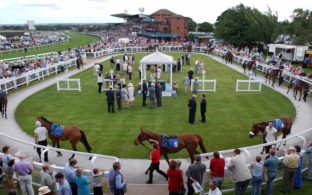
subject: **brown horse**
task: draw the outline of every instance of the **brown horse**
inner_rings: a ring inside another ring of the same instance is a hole
[[[258,124],[253,124],[253,125],[249,133],[249,137],[252,138],[258,134],[260,131],[262,134],[263,138],[263,142],[266,143],[265,138],[265,128],[268,126],[269,122],[273,122],[271,121],[265,121],[267,122],[256,123]],[[278,134],[281,133],[283,134],[282,139],[287,138],[285,137],[291,133],[292,121],[292,119],[288,117],[283,117],[282,115],[279,119],[283,122],[283,128],[277,128]],[[285,146],[286,142],[286,140],[284,143]],[[262,152],[263,154],[264,149],[264,147]],[[277,150],[279,148],[278,146]]]
[[[207,49],[207,54],[212,54],[212,53],[214,49],[215,48],[209,47]]]
[[[62,129],[61,134],[62,135],[58,136],[54,135],[51,128],[54,123],[51,122],[44,117],[42,116],[36,118],[41,122],[42,126],[46,128],[48,131],[49,138],[52,140],[52,145],[54,148],[56,144],[58,149],[60,146],[59,141],[64,141],[69,140],[69,141],[71,144],[73,150],[76,151],[77,151],[76,145],[79,141],[85,146],[86,150],[90,153],[92,148],[91,147],[88,142],[87,138],[85,134],[79,127],[73,126],[67,126]],[[75,154],[74,152],[70,158],[70,159],[74,158]],[[63,155],[59,152],[57,152],[59,157]],[[91,158],[90,156],[89,161]]]
[[[250,61],[244,61],[243,66],[242,64],[243,71],[244,69],[244,74],[246,74],[246,70],[247,68],[249,72],[253,67],[253,66],[255,63],[255,61],[253,60]]]
[[[298,101],[300,101],[302,96],[303,91],[308,92],[309,90],[309,85],[305,82],[299,79],[294,79],[290,81],[288,88],[287,95],[289,92],[291,87],[292,89],[293,87],[293,97],[296,99],[298,91],[299,91],[299,97]],[[305,92],[303,100],[304,99],[306,102],[306,94]]]
[[[227,52],[224,57],[225,63],[227,64],[228,63],[232,64],[233,63],[233,59],[234,57],[232,53],[233,52]]]
[[[177,136],[178,142],[178,147],[176,148],[167,148],[161,147],[161,154],[164,156],[169,165],[169,161],[168,154],[172,153],[176,153],[185,148],[189,154],[192,164],[194,161],[194,155],[199,153],[196,149],[198,145],[199,145],[203,153],[207,153],[205,147],[203,143],[203,139],[200,135],[196,134],[182,134]],[[135,141],[135,145],[139,145],[140,144],[146,147],[143,142],[143,141],[151,139],[158,141],[160,145],[161,146],[162,135],[157,134],[150,131],[146,131],[142,127],[140,133],[138,136]]]
[[[80,54],[78,55],[77,56],[77,61],[76,59],[77,68],[80,69],[80,67],[83,68],[83,60]]]
[[[7,106],[8,102],[7,95],[4,91],[0,90],[0,111],[2,115],[3,118],[7,119]]]
[[[282,70],[280,69],[276,69],[271,68],[267,69],[265,76],[266,78],[265,82],[266,84],[269,79],[269,85],[271,80],[272,82],[272,86],[273,88],[276,81],[276,78],[279,76],[280,77],[282,73]]]

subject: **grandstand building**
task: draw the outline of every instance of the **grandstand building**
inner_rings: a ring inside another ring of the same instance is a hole
[[[185,17],[172,12],[166,9],[161,9],[149,15],[139,14],[132,15],[123,13],[121,14],[113,14],[114,17],[122,18],[126,20],[126,24],[132,24],[138,35],[150,38],[159,39],[170,41],[175,40],[184,40],[188,34],[187,22]]]

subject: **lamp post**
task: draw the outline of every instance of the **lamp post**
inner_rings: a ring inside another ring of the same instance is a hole
[[[203,76],[202,80],[203,84],[202,87],[203,85],[203,92],[205,88],[204,84],[205,86],[205,78],[206,70],[202,70],[202,74]]]

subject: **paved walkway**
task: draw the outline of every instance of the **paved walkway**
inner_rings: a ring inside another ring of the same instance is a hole
[[[15,111],[18,105],[29,96],[52,85],[54,85],[59,78],[65,78],[65,74],[60,74],[58,75],[29,87],[24,88],[14,92],[10,92],[9,96],[8,113],[8,120],[0,118],[0,131],[9,135],[15,138],[33,143],[34,142],[33,138],[23,132],[15,120]],[[157,174],[154,174],[154,182],[158,185],[146,185],[144,184],[148,177],[144,175],[144,170],[148,167],[150,160],[130,159],[120,159],[122,166],[122,170],[128,183],[131,183],[128,194],[156,194],[163,194],[167,193],[167,187],[163,178]],[[312,114],[312,103],[310,98],[307,103],[295,101],[291,94],[286,94],[286,87],[276,87],[274,89],[289,98],[296,108],[297,115],[292,128],[292,134],[294,134],[309,128],[312,127],[312,122],[311,118]],[[34,149],[24,144],[16,143],[14,141],[14,145],[10,144],[10,141],[1,139],[1,145],[8,144],[13,148],[13,151],[22,148],[28,151],[28,153],[34,157],[34,159],[38,159],[37,155]],[[55,152],[50,152],[49,154],[50,164],[64,165],[71,154],[66,154],[61,158],[56,156]],[[80,166],[87,168],[92,168],[92,167],[86,156],[76,155]],[[95,164],[105,169],[110,169],[112,162],[111,160],[97,159]],[[84,66],[85,69],[92,67],[95,62],[101,62],[110,58],[108,57],[104,57],[96,60],[87,60],[87,65]],[[182,169],[185,170],[190,163],[188,159],[182,159]],[[242,73],[241,67],[237,65],[225,65],[227,66],[241,73]],[[80,72],[81,71],[76,69],[69,72],[69,76],[71,76]],[[161,170],[167,170],[167,166],[165,162],[161,161]],[[213,56],[208,56],[215,60],[222,63],[220,58]],[[258,78],[263,81],[263,76]]]

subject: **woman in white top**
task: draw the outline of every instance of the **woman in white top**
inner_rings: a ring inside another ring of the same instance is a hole
[[[132,83],[129,83],[128,86],[128,92],[129,102],[129,106],[132,107],[134,106],[134,99],[135,101],[134,92],[134,87]]]
[[[161,76],[161,71],[162,71],[160,67],[160,66],[157,67],[156,78],[158,80],[160,80]]]
[[[98,92],[101,93],[102,91],[102,87],[104,79],[101,71],[100,70],[97,76],[98,88]]]

